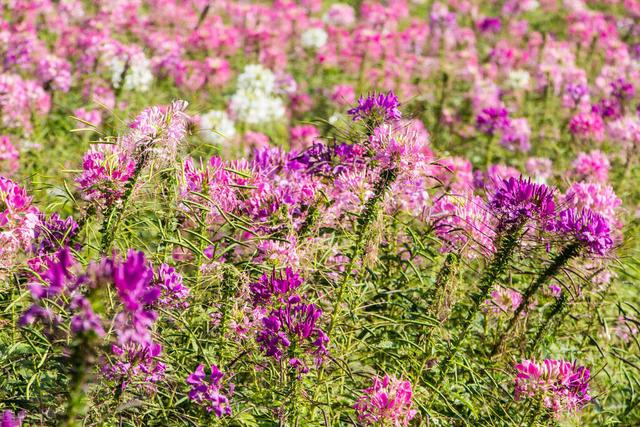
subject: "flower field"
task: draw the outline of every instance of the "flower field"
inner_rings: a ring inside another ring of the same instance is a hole
[[[314,0],[258,2],[227,0],[1,0],[0,9],[0,426],[378,426],[640,426],[640,0],[404,0],[328,2]]]

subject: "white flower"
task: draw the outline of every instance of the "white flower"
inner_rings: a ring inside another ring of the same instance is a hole
[[[258,124],[272,122],[281,118],[285,115],[285,109],[283,101],[279,98],[260,92],[254,92],[243,90],[238,90],[232,97],[230,103],[230,108],[239,120],[248,124]]]
[[[125,90],[131,90],[141,92],[145,92],[149,90],[153,79],[153,75],[151,69],[151,64],[148,58],[141,52],[130,56],[127,69],[127,60],[115,55],[106,61],[108,67],[111,73],[112,86],[117,88],[121,86]],[[122,81],[123,75],[126,67],[126,73],[124,76],[124,84]]]
[[[509,74],[507,78],[507,84],[511,87],[515,89],[525,89],[529,87],[530,79],[530,75],[528,71],[524,70],[512,70]]]
[[[229,140],[235,136],[236,130],[233,122],[225,111],[217,110],[212,110],[200,116],[200,134],[204,139],[213,144],[219,144]]]
[[[335,112],[329,117],[328,122],[332,125],[334,125],[343,119],[343,115],[338,112]]]
[[[270,70],[259,64],[246,65],[242,73],[238,76],[237,85],[237,89],[241,90],[258,92],[262,92],[266,94],[271,94],[275,90],[276,76]]]
[[[281,118],[285,115],[285,107],[283,101],[274,94],[276,87],[276,77],[272,72],[261,65],[247,65],[238,78],[237,88],[230,100],[230,108],[238,120],[250,124],[258,124],[272,122]]]
[[[316,50],[321,48],[326,45],[328,38],[327,33],[321,28],[312,28],[307,30],[302,34],[301,39],[301,43],[304,48],[308,49],[312,49]]]

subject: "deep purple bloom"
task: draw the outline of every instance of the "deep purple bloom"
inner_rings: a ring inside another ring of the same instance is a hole
[[[301,302],[299,297],[292,297],[286,305],[279,309],[274,310],[262,320],[263,328],[258,334],[256,339],[267,356],[273,356],[277,361],[281,359],[287,349],[291,346],[294,340],[298,348],[303,348],[306,352],[314,354],[319,362],[327,352],[328,336],[317,326],[317,322],[323,311],[313,304],[306,304]]]
[[[480,20],[477,25],[479,30],[485,33],[489,32],[496,33],[500,32],[501,28],[501,19],[494,17],[487,17]]]
[[[501,227],[530,219],[536,220],[544,224],[555,215],[554,189],[542,184],[533,183],[530,179],[516,178],[511,177],[498,183],[495,192],[489,202],[490,210],[498,217],[500,226]]]
[[[372,120],[378,122],[392,122],[401,119],[401,114],[398,108],[400,104],[398,99],[392,90],[386,94],[382,93],[372,93],[366,97],[360,97],[358,101],[358,106],[348,110],[348,114],[352,116],[354,121],[361,120]]]
[[[589,252],[600,255],[603,255],[612,247],[613,243],[609,226],[604,217],[588,209],[579,210],[575,208],[570,208],[560,212],[557,220],[552,223],[550,228],[554,231],[567,235],[574,239],[586,248]]]
[[[255,305],[263,305],[269,302],[275,297],[280,297],[288,294],[299,287],[302,283],[302,279],[291,268],[287,267],[283,272],[278,273],[274,270],[270,275],[264,274],[260,277],[259,281],[250,285],[250,289],[252,294]]]
[[[78,226],[74,219],[70,216],[63,220],[57,213],[53,213],[48,220],[44,214],[40,214],[40,220],[34,231],[34,239],[33,250],[36,254],[41,255],[54,252],[61,247],[66,246],[71,239],[77,234]]]
[[[153,269],[148,263],[143,252],[136,252],[130,249],[127,258],[124,262],[114,264],[113,279],[114,285],[123,304],[126,310],[132,312],[140,310],[143,306],[152,304],[157,300],[161,293],[161,288],[152,285],[153,279]]]
[[[488,135],[492,135],[499,131],[501,131],[509,128],[511,123],[508,111],[503,107],[489,107],[483,109],[477,117],[476,120],[476,127],[482,132]]]
[[[618,78],[610,84],[612,92],[612,96],[620,100],[624,100],[633,98],[635,94],[635,89],[632,83],[628,82],[625,78]]]
[[[225,375],[219,369],[216,365],[211,365],[211,373],[208,378],[204,371],[204,365],[200,364],[193,373],[189,375],[186,381],[191,387],[189,394],[189,399],[197,404],[205,407],[208,412],[213,412],[218,418],[224,415],[231,415],[231,409],[227,395],[233,395],[234,384],[229,384],[227,392],[223,390],[222,381]]]
[[[596,104],[592,105],[591,111],[595,113],[605,119],[609,119],[614,120],[622,117],[622,107],[618,98],[603,98]]]
[[[2,420],[0,423],[0,427],[21,427],[23,420],[25,416],[23,412],[16,415],[10,410],[5,410],[2,415]]]

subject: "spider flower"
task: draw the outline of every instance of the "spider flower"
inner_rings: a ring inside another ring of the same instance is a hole
[[[525,360],[515,366],[517,373],[515,380],[515,397],[516,401],[528,399],[539,399],[543,405],[557,416],[567,412],[575,412],[587,404],[591,399],[589,389],[590,369],[572,363],[561,360],[545,359],[541,364],[533,360]]]
[[[372,386],[362,391],[363,395],[359,397],[354,407],[356,411],[358,420],[360,424],[365,426],[378,425],[389,425],[395,427],[406,427],[416,414],[416,410],[412,409],[412,388],[410,382],[399,379],[385,374],[384,378],[374,377]]]
[[[588,209],[579,210],[575,208],[569,208],[560,212],[557,220],[552,223],[550,228],[555,231],[571,237],[591,253],[599,255],[604,255],[613,246],[613,242],[609,225],[604,217]]]
[[[212,412],[219,418],[225,415],[231,415],[231,410],[229,398],[233,393],[234,385],[230,384],[225,391],[222,382],[225,374],[220,371],[216,364],[211,365],[211,372],[209,376],[206,375],[203,364],[200,364],[193,373],[188,376],[186,383],[191,386],[188,397],[191,401],[197,404],[205,407],[208,412]]]
[[[392,90],[387,93],[371,93],[366,97],[360,97],[357,106],[348,110],[348,114],[353,117],[353,121],[362,120],[371,121],[375,123],[386,122],[393,122],[401,119],[401,113],[398,108],[400,104],[398,99]]]
[[[499,221],[499,228],[526,220],[530,218],[538,221],[544,224],[553,217],[555,213],[554,190],[546,185],[533,183],[530,179],[518,178],[511,177],[497,183],[497,187],[489,202],[489,207],[493,214],[496,215]]]

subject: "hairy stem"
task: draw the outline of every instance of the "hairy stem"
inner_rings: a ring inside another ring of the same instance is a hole
[[[552,261],[547,267],[525,291],[521,302],[515,311],[508,324],[506,329],[500,337],[492,349],[491,356],[495,355],[502,345],[504,339],[514,326],[524,309],[528,307],[534,294],[545,284],[558,274],[563,266],[564,266],[573,258],[579,254],[581,247],[579,243],[572,243],[565,247],[558,255],[554,257]]]

